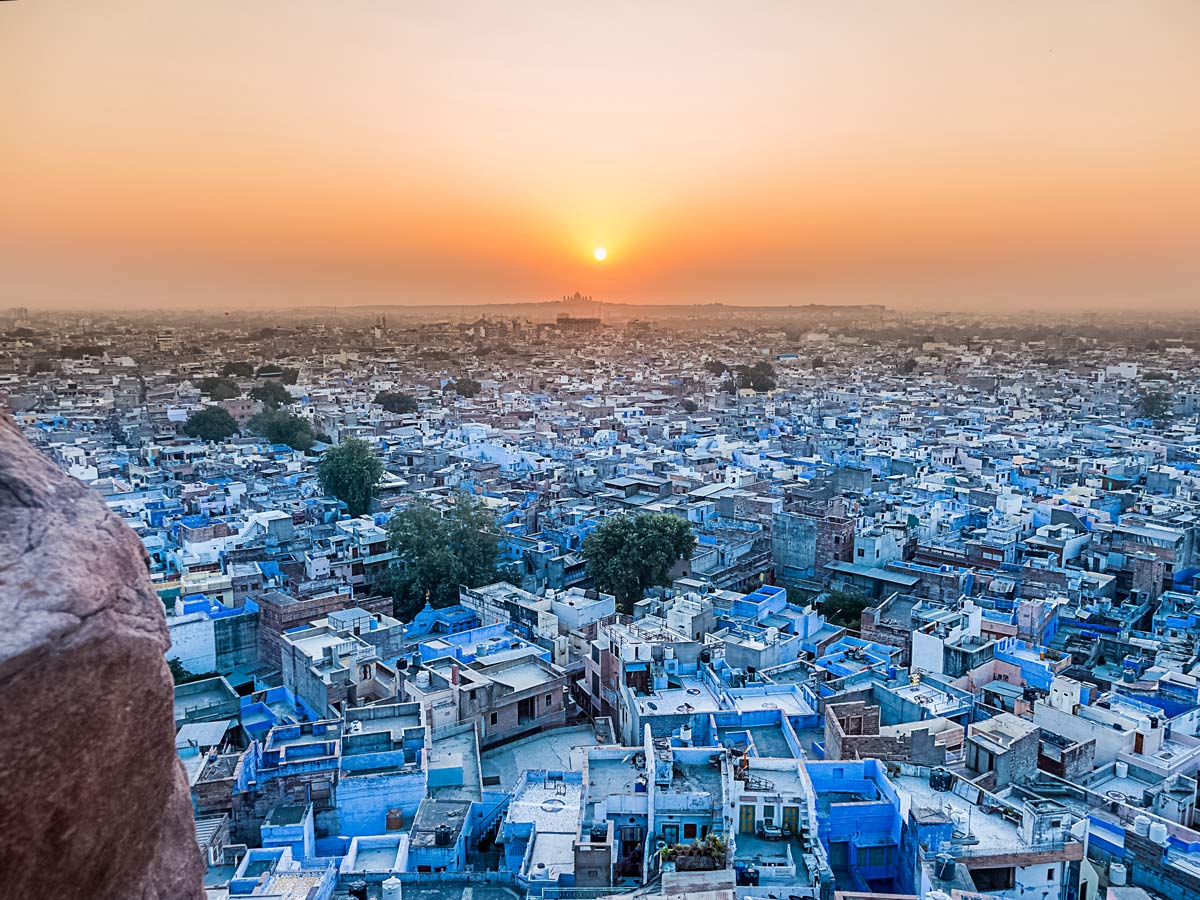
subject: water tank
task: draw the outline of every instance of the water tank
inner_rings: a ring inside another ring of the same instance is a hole
[[[954,774],[950,771],[941,767],[930,770],[929,782],[930,786],[933,790],[943,792],[951,790],[954,784]]]
[[[675,653],[673,646],[668,645],[663,647],[664,660],[669,660],[674,659]]]
[[[431,679],[429,671],[426,669],[420,669],[416,676],[416,683],[419,688],[429,688]]]
[[[1136,834],[1144,837],[1148,835],[1151,821],[1148,816],[1139,815],[1134,818],[1134,827]]]
[[[699,655],[700,662],[706,664],[711,662],[711,651],[708,649],[702,649]]]
[[[1128,776],[1128,765],[1126,762],[1118,760],[1115,764],[1115,773],[1116,777],[1123,778]]]
[[[692,741],[692,729],[690,724],[683,724],[680,729],[680,741],[686,746],[690,746]]]
[[[1124,864],[1116,862],[1112,862],[1109,867],[1109,884],[1112,886],[1124,886],[1127,882],[1127,870]]]
[[[936,857],[935,866],[935,874],[938,879],[944,881],[950,881],[954,879],[956,871],[956,862],[954,857],[947,854],[940,854]]]
[[[397,877],[393,876],[385,880],[382,885],[382,900],[402,900],[402,883]]]
[[[367,883],[363,880],[359,879],[351,882],[348,887],[348,891],[351,898],[355,900],[367,900]]]
[[[1167,844],[1168,834],[1168,829],[1165,823],[1155,821],[1150,823],[1148,836],[1151,841],[1157,845],[1164,846]]]
[[[386,818],[386,830],[390,832],[393,831],[398,831],[403,829],[403,813],[401,809],[397,808],[393,808],[388,810]]]
[[[448,825],[442,824],[435,829],[435,845],[439,847],[447,847],[451,845],[452,831]]]
[[[607,839],[607,826],[598,824],[591,826],[590,833],[590,840],[594,843],[604,843]]]

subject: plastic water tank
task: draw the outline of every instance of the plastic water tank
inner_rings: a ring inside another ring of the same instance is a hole
[[[1136,834],[1144,837],[1148,835],[1151,821],[1148,816],[1139,815],[1134,818],[1134,827]]]
[[[1159,822],[1151,822],[1149,829],[1149,839],[1154,843],[1161,846],[1166,846],[1168,837],[1168,830],[1166,824]]]
[[[1128,764],[1123,761],[1116,761],[1115,766],[1115,777],[1124,778],[1128,776]]]
[[[402,900],[402,891],[403,883],[397,878],[393,876],[385,880],[382,884],[382,900]]]
[[[1112,886],[1124,886],[1127,882],[1127,871],[1124,864],[1116,862],[1112,862],[1109,867],[1109,884]]]

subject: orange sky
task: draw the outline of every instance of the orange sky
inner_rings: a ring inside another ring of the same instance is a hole
[[[470,303],[552,298],[576,289],[615,301],[769,303],[868,301],[900,307],[1113,306],[1200,308],[1200,2],[986,2],[523,3],[310,2],[306,0],[18,0],[0,4],[0,305],[256,305],[268,303]],[[591,259],[595,245],[609,248],[605,264]]]

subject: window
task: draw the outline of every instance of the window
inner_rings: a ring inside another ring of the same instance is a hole
[[[1015,867],[1002,867],[1001,868],[973,869],[971,874],[978,891],[982,892],[1011,890],[1015,885]]]
[[[497,725],[497,713],[493,712],[490,716],[490,725]]]
[[[1055,869],[1050,867],[1047,871],[1047,882],[1054,882],[1055,878]]]
[[[697,826],[693,823],[685,823],[683,826],[683,834],[685,839],[695,839],[697,835]]]
[[[553,699],[553,694],[547,694],[546,697],[546,704],[545,702],[546,707],[551,707]]]

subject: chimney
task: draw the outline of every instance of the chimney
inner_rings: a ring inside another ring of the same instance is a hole
[[[452,666],[451,671],[451,684],[455,686],[459,685],[459,667],[456,661]]]

